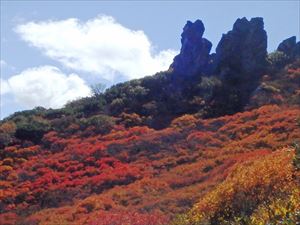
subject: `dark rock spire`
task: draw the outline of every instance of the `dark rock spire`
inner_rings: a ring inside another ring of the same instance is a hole
[[[216,62],[217,72],[224,72],[225,69],[230,73],[239,73],[240,76],[246,76],[245,74],[252,76],[256,76],[260,74],[266,64],[267,48],[267,35],[264,29],[264,24],[262,18],[253,18],[249,21],[245,18],[237,19],[233,26],[233,29],[226,34],[223,35],[216,49]]]
[[[181,43],[182,45],[180,53],[175,57],[173,62],[171,66],[170,66],[173,70],[175,74],[190,76],[201,73],[207,69],[209,54],[212,46],[211,42],[206,39],[202,37],[205,29],[203,24],[201,20],[197,20],[193,23],[189,20],[183,28],[183,32],[181,35]]]
[[[222,80],[222,87],[216,91],[213,100],[213,108],[217,111],[221,109],[226,114],[231,114],[242,110],[245,105],[248,101],[251,94],[257,87],[260,79],[266,70],[267,44],[267,36],[262,18],[253,18],[249,21],[244,17],[236,21],[233,26],[233,29],[226,34],[223,35],[216,49],[216,53],[214,57],[214,65],[213,74],[217,75]]]

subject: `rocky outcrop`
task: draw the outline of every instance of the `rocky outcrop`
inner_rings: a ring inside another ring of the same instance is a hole
[[[249,75],[254,76],[258,75],[265,66],[266,65],[267,45],[267,35],[264,29],[264,24],[262,18],[252,18],[249,22],[245,17],[241,19],[237,19],[233,26],[233,29],[226,34],[223,35],[216,49],[216,68],[218,73],[237,73],[241,76]]]
[[[177,74],[189,76],[204,73],[208,70],[208,64],[210,56],[209,54],[212,46],[212,43],[206,39],[202,37],[205,29],[203,24],[201,20],[197,20],[193,23],[190,21],[187,22],[183,29],[183,32],[181,36],[181,43],[182,45],[180,53],[175,57],[173,62],[171,66],[170,66],[174,73]]]
[[[300,42],[296,43],[296,36],[293,36],[287,39],[286,39],[280,43],[277,49],[277,51],[279,51],[285,53],[290,59],[294,59],[300,57]]]
[[[180,53],[174,59],[171,68],[175,74],[186,75],[188,76],[200,74],[218,74],[222,77],[238,75],[245,78],[249,75],[256,79],[261,75],[261,71],[265,68],[266,64],[267,46],[267,36],[262,18],[253,18],[249,21],[245,18],[236,20],[232,30],[223,35],[216,49],[216,54],[209,54],[212,46],[211,42],[202,37],[205,30],[204,26],[201,20],[197,20],[193,23],[189,20],[184,27],[181,40],[182,45]]]
[[[224,114],[232,114],[238,111],[241,111],[249,99],[251,93],[255,90],[259,83],[260,78],[266,69],[267,43],[267,36],[262,18],[253,18],[249,21],[245,18],[237,19],[233,26],[233,29],[226,34],[223,35],[216,49],[216,53],[214,57],[214,74],[219,77],[222,83],[221,88],[215,90],[215,92],[212,103],[212,114],[216,116]]]

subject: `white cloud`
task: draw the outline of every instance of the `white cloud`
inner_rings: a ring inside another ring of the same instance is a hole
[[[153,55],[153,46],[143,31],[137,31],[128,29],[115,21],[112,17],[106,16],[100,16],[82,23],[77,19],[73,18],[57,21],[31,22],[17,26],[16,32],[20,34],[23,39],[32,45],[42,50],[49,57],[60,62],[65,66],[76,70],[94,73],[107,80],[113,82],[118,81],[118,74],[120,74],[128,79],[137,78],[153,74],[160,71],[168,69],[169,65],[171,64],[176,52],[172,50],[165,50]]]
[[[0,81],[0,94],[3,95],[9,92],[9,86],[7,81],[1,78]]]
[[[7,65],[7,64],[4,60],[0,60],[0,67],[3,67]]]
[[[62,106],[69,101],[82,97],[89,96],[91,93],[90,88],[86,85],[85,81],[81,79],[78,75],[74,74],[67,75],[61,72],[58,68],[51,66],[43,66],[26,69],[19,74],[11,77],[7,80],[1,80],[1,84],[4,88],[3,93],[1,88],[1,94],[9,93],[13,95],[15,99],[18,103],[27,107],[32,108],[38,106],[42,106],[48,108],[58,108]]]

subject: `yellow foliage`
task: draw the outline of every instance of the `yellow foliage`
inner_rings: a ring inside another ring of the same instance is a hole
[[[194,117],[196,116],[185,114],[187,115],[184,115],[178,118],[174,119],[171,123],[171,127],[176,128],[195,128],[196,126],[196,124],[195,124],[198,120]]]
[[[295,224],[300,218],[300,187],[292,187],[292,191],[291,195],[290,195],[285,198],[277,198],[272,201],[268,204],[261,204],[255,212],[251,215],[249,225],[281,224]]]
[[[291,161],[293,157],[293,153],[288,149],[284,149],[251,161],[247,161],[237,166],[225,180],[212,191],[205,195],[203,199],[195,205],[186,218],[189,220],[189,224],[202,224],[206,221],[217,221],[221,224],[240,224],[242,220],[246,224],[266,224],[265,221],[269,221],[275,218],[284,218],[286,214],[299,209],[299,188],[295,189],[296,184],[293,178],[294,170]],[[254,213],[251,219],[252,223],[248,223],[249,218],[244,216],[252,212]]]
[[[16,126],[14,122],[10,121],[8,122],[3,123],[0,127],[0,132],[10,134],[14,134],[16,130]]]
[[[10,166],[8,166],[2,165],[4,166],[0,166],[0,174],[11,171],[14,169]]]

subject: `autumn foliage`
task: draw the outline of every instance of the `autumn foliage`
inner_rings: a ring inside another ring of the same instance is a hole
[[[145,126],[126,128],[122,125],[115,125],[109,133],[103,134],[92,131],[90,136],[79,131],[68,135],[52,131],[45,134],[40,144],[22,143],[5,147],[1,153],[0,174],[1,178],[0,187],[0,224],[14,224],[22,222],[29,224],[97,224],[101,225],[116,224],[130,224],[134,225],[171,223],[176,215],[184,213],[193,207],[192,211],[180,218],[189,217],[188,221],[201,220],[223,223],[246,218],[255,221],[266,221],[266,213],[280,203],[283,207],[293,207],[293,211],[299,206],[293,163],[293,152],[291,148],[285,148],[300,138],[300,127],[298,123],[300,109],[296,107],[281,107],[274,105],[269,105],[254,110],[214,119],[202,119],[189,115],[174,120],[169,128],[158,130],[151,129]],[[293,198],[295,202],[293,206],[285,205],[289,198]]]
[[[237,164],[230,175],[220,184],[214,189],[203,197],[193,208],[186,217],[184,222],[179,222],[176,224],[190,224],[199,223],[207,221],[213,224],[279,224],[285,221],[296,222],[299,218],[300,203],[299,188],[299,184],[294,177],[300,175],[294,169],[291,160],[294,154],[292,149],[288,149],[284,148],[268,155]]]

